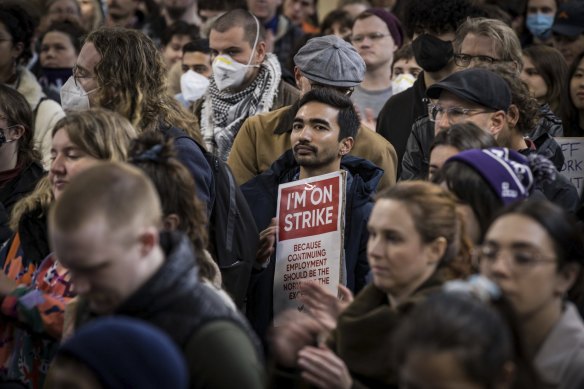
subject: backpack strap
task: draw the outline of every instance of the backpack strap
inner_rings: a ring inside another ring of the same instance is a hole
[[[44,96],[45,97],[41,97],[41,98],[35,107],[33,111],[33,123],[36,123],[36,120],[39,109],[41,104],[46,100],[48,100],[48,98]]]

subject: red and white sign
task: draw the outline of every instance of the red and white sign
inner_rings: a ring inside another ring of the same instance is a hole
[[[346,171],[332,173],[280,185],[278,195],[278,226],[273,296],[274,306],[275,325],[278,325],[276,315],[283,310],[292,308],[303,311],[303,305],[299,298],[301,283],[307,281],[317,282],[324,287],[332,294],[336,295],[339,282],[345,280],[343,233],[344,229]]]

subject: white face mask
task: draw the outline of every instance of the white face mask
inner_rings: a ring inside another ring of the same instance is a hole
[[[411,87],[412,86],[416,79],[412,74],[408,73],[404,73],[399,75],[392,81],[392,94],[394,95],[403,91]]]
[[[62,87],[60,92],[61,102],[62,107],[65,112],[82,111],[90,109],[90,104],[89,100],[88,95],[96,91],[98,88],[93,89],[92,91],[86,92],[81,85],[76,85],[75,81],[73,76],[71,76]]]
[[[208,78],[196,72],[190,69],[181,76],[180,85],[182,94],[184,99],[188,101],[193,102],[201,98],[205,93],[209,85],[209,81]]]
[[[239,87],[243,84],[249,67],[259,67],[259,65],[250,65],[256,49],[259,37],[259,22],[255,16],[254,17],[256,24],[256,36],[249,60],[247,64],[243,64],[236,61],[228,55],[220,55],[215,58],[212,64],[213,76],[218,89],[222,91],[229,88],[235,89]]]

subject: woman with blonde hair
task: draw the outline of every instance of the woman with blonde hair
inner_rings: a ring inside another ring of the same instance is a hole
[[[74,296],[69,279],[69,274],[50,253],[48,243],[46,217],[49,208],[54,199],[58,198],[69,182],[75,175],[102,160],[113,161],[124,161],[127,157],[127,150],[131,141],[138,135],[129,122],[118,114],[101,109],[94,109],[83,112],[73,113],[57,122],[52,132],[51,165],[48,176],[41,179],[34,192],[20,201],[14,208],[11,223],[14,234],[0,252],[2,267],[0,274],[0,298],[4,299],[0,312],[0,377],[5,380],[12,380],[33,388],[42,387],[46,368],[57,349],[63,326],[65,304]]]
[[[469,256],[468,247],[462,241],[462,220],[457,211],[455,198],[443,188],[427,182],[411,181],[400,183],[379,193],[368,223],[369,237],[367,245],[367,254],[373,279],[339,315],[334,329],[327,328],[311,308],[308,314],[292,311],[284,312],[290,320],[281,320],[282,325],[277,328],[271,342],[277,361],[283,366],[300,368],[302,380],[320,388],[385,387],[397,384],[398,375],[392,360],[394,331],[407,315],[411,307],[426,299],[428,295],[440,289],[444,279],[441,269],[460,258]]]

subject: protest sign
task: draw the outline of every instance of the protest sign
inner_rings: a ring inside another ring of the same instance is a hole
[[[278,225],[273,297],[274,295],[274,307],[275,325],[278,325],[276,315],[284,309],[293,308],[301,311],[305,308],[299,298],[301,282],[312,281],[319,283],[330,293],[336,295],[339,282],[346,279],[343,255],[346,171],[332,173],[280,185],[278,192],[278,206],[277,211]]]
[[[579,195],[581,195],[584,187],[584,137],[557,137],[555,139],[561,147],[565,160],[560,173],[570,180],[573,185],[575,186],[578,191]]]

